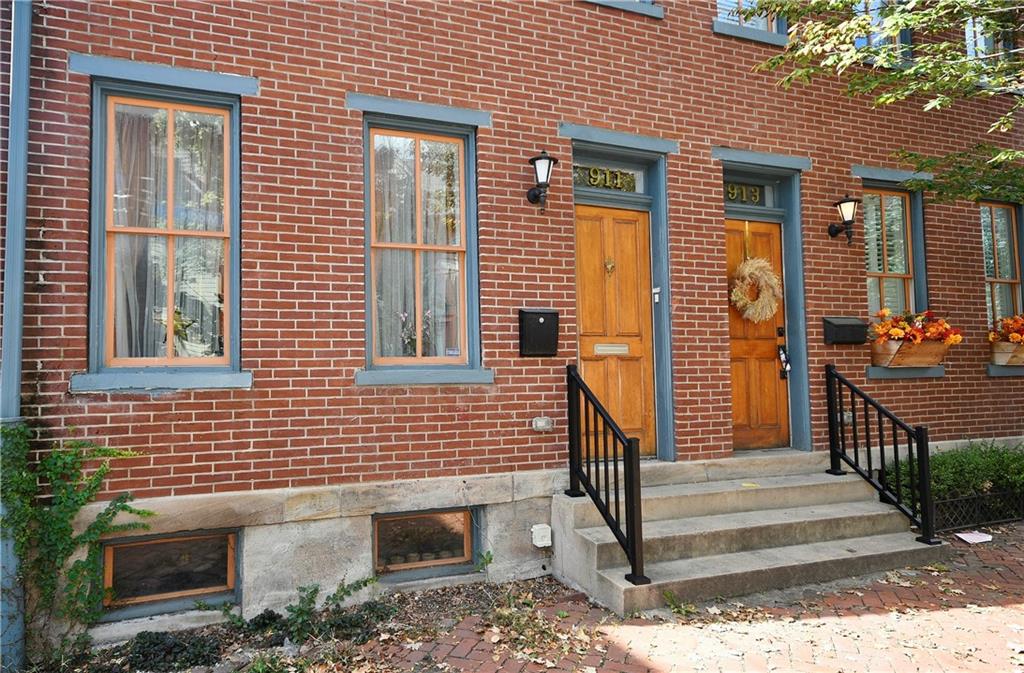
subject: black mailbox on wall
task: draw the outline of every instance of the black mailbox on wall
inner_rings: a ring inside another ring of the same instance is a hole
[[[554,310],[542,309],[519,309],[519,340],[520,356],[535,356],[552,357],[557,355],[558,339],[558,312]]]
[[[863,344],[867,342],[868,323],[860,318],[854,317],[823,317],[825,343],[829,345],[840,344]]]

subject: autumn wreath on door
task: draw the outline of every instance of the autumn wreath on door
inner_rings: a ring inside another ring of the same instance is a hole
[[[782,296],[782,282],[767,259],[755,257],[745,260],[736,270],[730,295],[731,302],[740,313],[744,319],[757,323],[764,322],[774,317],[777,313]]]

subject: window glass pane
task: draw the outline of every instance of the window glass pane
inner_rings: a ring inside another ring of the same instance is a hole
[[[906,283],[904,279],[898,278],[884,278],[884,296],[886,307],[890,308],[894,313],[901,313],[907,311],[906,298]]]
[[[115,104],[113,150],[113,184],[107,187],[113,190],[113,225],[122,227],[166,228],[167,199],[167,110],[133,105]]]
[[[374,135],[374,224],[377,242],[416,243],[415,218],[415,139],[395,136]]]
[[[869,316],[875,316],[881,309],[880,289],[879,284],[879,278],[875,277],[868,277],[867,281],[868,285]]]
[[[175,260],[174,355],[180,357],[219,357],[224,355],[224,283],[225,241],[218,238],[182,237],[177,238],[175,245]]]
[[[223,588],[228,586],[229,536],[212,537],[113,547],[112,591],[114,603],[130,599],[182,591]]]
[[[734,23],[740,23],[738,12],[738,0],[718,0],[717,5],[719,18]]]
[[[1007,283],[992,283],[993,320],[1016,314],[1014,296],[1016,289],[1016,285]]]
[[[423,319],[423,342],[422,355],[426,357],[461,357],[461,322],[460,299],[461,273],[461,253],[452,253],[424,252],[422,257],[424,314]]]
[[[423,243],[430,245],[460,245],[461,239],[460,203],[461,199],[460,178],[461,174],[459,144],[450,142],[423,140],[420,145],[421,151],[423,227]]]
[[[1011,213],[1008,208],[998,208],[994,210],[995,222],[995,244],[998,261],[998,277],[1004,279],[1015,279],[1017,275],[1017,262],[1015,255]]]
[[[224,231],[224,168],[225,164],[224,147],[224,116],[207,113],[176,111],[175,116],[175,138],[174,226],[180,229],[210,231]]]
[[[886,195],[884,199],[885,203],[886,257],[888,273],[909,274],[909,265],[907,251],[906,231],[907,231],[906,221],[905,198],[901,196]]]
[[[415,564],[431,564],[464,562],[469,560],[466,550],[467,537],[470,533],[466,528],[466,516],[464,511],[458,511],[406,517],[384,518],[377,521],[377,554],[376,565],[378,570],[393,570],[403,566]]]
[[[983,251],[985,266],[985,273],[988,278],[995,278],[995,267],[994,246],[992,234],[992,212],[989,206],[981,206],[980,210],[981,218],[981,225],[983,244]]]
[[[986,283],[986,299],[988,322],[989,325],[993,325],[996,319],[993,307],[993,289],[991,283]]]
[[[863,209],[864,231],[866,250],[866,266],[868,272],[880,273],[884,272],[881,227],[881,218],[880,197],[876,194],[864,194],[863,201]]]
[[[415,357],[417,353],[417,335],[415,293],[415,252],[406,250],[374,250],[373,257],[376,315],[375,355],[385,357]]]
[[[114,295],[113,299],[114,329],[114,357],[164,357],[168,355],[166,342],[167,298],[167,250],[166,239],[162,237],[125,234],[116,234],[113,269]]]

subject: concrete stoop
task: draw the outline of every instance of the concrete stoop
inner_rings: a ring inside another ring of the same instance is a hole
[[[906,518],[891,506],[880,503],[874,490],[857,475],[833,476],[824,473],[828,456],[783,451],[773,456],[767,452],[754,458],[740,457],[681,467],[663,466],[642,469],[645,571],[652,584],[635,587],[624,579],[629,569],[626,557],[590,499],[555,495],[551,506],[554,541],[553,571],[558,578],[584,590],[595,600],[621,615],[666,604],[664,594],[669,591],[679,602],[693,602],[826,581],[910,565],[924,565],[948,554],[948,545],[930,546],[917,542]],[[667,483],[667,477],[677,477],[678,483]]]

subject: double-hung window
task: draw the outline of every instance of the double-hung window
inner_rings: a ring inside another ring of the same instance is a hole
[[[901,50],[903,58],[909,58],[909,46],[911,42],[911,34],[909,30],[901,30],[894,36],[891,31],[885,29],[884,23],[887,10],[892,0],[863,0],[857,4],[856,10],[870,17],[871,29],[867,34],[855,38],[855,45],[858,49],[863,48],[874,48],[879,49],[894,45],[902,46]]]
[[[371,365],[467,365],[470,357],[467,306],[467,234],[466,143],[462,137],[385,128],[371,128],[369,134],[370,152],[370,193]]]
[[[72,390],[143,388],[248,387],[252,376],[240,371],[239,270],[239,100],[237,96],[98,80],[94,84],[92,179],[92,219],[89,372],[72,377]]]
[[[914,309],[914,278],[913,257],[911,253],[911,231],[909,194],[902,192],[869,189],[863,193],[863,212],[869,311],[872,316],[882,308],[888,308],[897,313]]]
[[[1019,246],[1016,217],[1013,207],[1005,204],[983,203],[980,206],[980,219],[986,277],[986,297],[989,325],[1004,317],[1018,314],[1021,310],[1021,291]]]
[[[785,33],[785,22],[776,17],[765,15],[759,15],[748,18],[743,17],[743,12],[755,3],[754,0],[717,0],[718,18],[723,21],[745,27],[750,29],[771,32]]]

